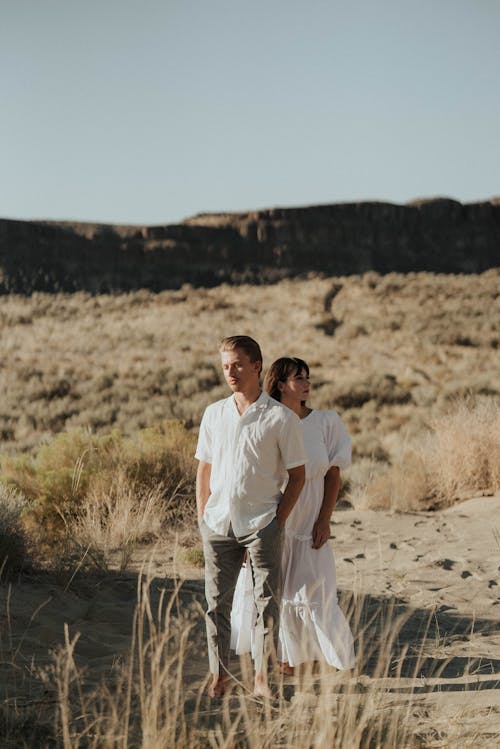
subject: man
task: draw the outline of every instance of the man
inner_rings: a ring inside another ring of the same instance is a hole
[[[205,557],[206,622],[210,669],[213,677],[209,690],[210,697],[221,697],[225,691],[228,674],[231,624],[230,617],[235,584],[246,552],[252,572],[257,618],[255,628],[255,668],[254,695],[271,696],[267,681],[267,659],[270,649],[270,635],[275,647],[277,643],[280,595],[282,534],[286,520],[297,500],[305,480],[305,453],[300,422],[296,414],[268,396],[260,387],[262,356],[259,344],[248,336],[230,336],[221,342],[220,350],[223,373],[232,395],[207,407],[202,419],[196,455],[199,461],[196,491],[198,513]],[[288,482],[284,493],[279,491],[288,473]]]

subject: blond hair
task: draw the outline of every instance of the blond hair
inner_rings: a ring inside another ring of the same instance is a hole
[[[260,362],[261,366],[259,372],[259,376],[262,371],[262,361],[263,363],[262,353],[259,344],[251,337],[243,335],[237,335],[226,337],[220,342],[219,350],[221,353],[227,351],[233,351],[236,349],[241,349],[249,358],[251,362]]]

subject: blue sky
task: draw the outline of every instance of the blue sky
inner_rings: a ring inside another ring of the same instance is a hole
[[[500,194],[500,2],[496,0],[226,0],[1,0],[0,41],[0,88],[3,106],[0,121],[0,217],[45,218],[147,224],[173,223],[198,212],[239,210],[371,199],[404,202],[418,197],[444,195],[464,201],[481,200]]]

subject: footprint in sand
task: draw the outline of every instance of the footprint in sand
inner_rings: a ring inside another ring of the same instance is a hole
[[[467,570],[466,570],[461,573],[461,578],[464,579],[465,579],[472,576],[472,573]]]
[[[442,559],[444,560],[439,560],[434,563],[435,565],[440,567],[448,571],[452,570],[456,563],[454,560],[446,559]]]

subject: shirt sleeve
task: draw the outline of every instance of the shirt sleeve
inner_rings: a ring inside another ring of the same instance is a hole
[[[195,458],[203,462],[212,463],[212,431],[210,407],[208,407],[204,412],[200,426],[196,451]]]
[[[284,466],[286,470],[300,466],[305,464],[307,460],[304,444],[302,430],[299,419],[294,413],[290,412],[285,418],[280,431],[279,446]]]
[[[329,461],[329,467],[335,466],[341,469],[348,468],[351,464],[351,439],[347,430],[339,415],[334,411],[324,412],[324,417],[325,423],[324,427],[325,441],[328,453]]]

